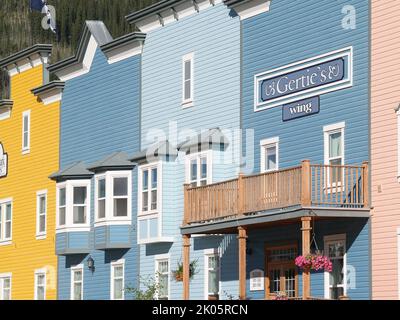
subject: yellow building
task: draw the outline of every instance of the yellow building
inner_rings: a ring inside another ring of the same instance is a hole
[[[6,69],[10,77],[11,88],[8,99],[1,98],[0,103],[0,299],[56,299],[57,275],[57,259],[55,253],[55,184],[47,177],[58,169],[59,153],[59,108],[63,83],[47,83],[48,75],[45,67],[51,51],[51,45],[35,45],[0,61],[0,67]]]

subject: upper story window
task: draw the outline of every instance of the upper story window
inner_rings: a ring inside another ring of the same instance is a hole
[[[22,121],[22,154],[29,153],[30,149],[30,135],[31,123],[30,110],[23,112]]]
[[[279,137],[273,137],[275,138],[264,139],[260,141],[260,153],[261,157],[260,162],[260,166],[261,172],[268,172],[278,170],[279,166]]]
[[[46,234],[47,214],[47,190],[42,190],[44,191],[39,191],[37,192],[36,205],[36,237],[37,239],[41,238],[45,238]]]
[[[208,184],[212,182],[212,150],[201,152],[187,155],[186,162],[186,183],[190,184],[192,187],[203,186]]]
[[[0,300],[11,300],[11,273],[6,273],[4,274],[0,274]]]
[[[330,125],[324,127],[324,164],[331,166],[344,165],[344,133],[345,123],[341,122],[336,124]],[[342,170],[338,169],[332,166],[327,172],[328,186],[336,185],[341,183],[343,174]]]
[[[130,171],[110,171],[100,175],[96,175],[95,180],[95,216],[96,222],[103,222],[122,221],[131,222],[131,193],[132,177]]]
[[[90,194],[90,180],[84,179],[86,180],[69,180],[65,182],[57,184],[57,228],[60,229],[68,228],[75,229],[87,229],[89,225],[90,202],[88,198]]]
[[[193,65],[194,61],[194,56],[193,52],[188,54],[184,55],[182,61],[182,103],[183,107],[189,107],[193,105],[193,85],[194,77],[193,73],[194,67]]]
[[[12,239],[12,199],[2,199],[4,200],[0,200],[0,245],[9,244]]]

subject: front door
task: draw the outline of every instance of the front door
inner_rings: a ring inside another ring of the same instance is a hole
[[[288,297],[298,297],[298,280],[297,269],[294,263],[294,261],[297,255],[297,246],[293,245],[289,245],[287,246],[271,247],[267,248],[265,253],[266,261],[266,283],[265,298],[270,299],[277,295],[276,294],[284,292]]]

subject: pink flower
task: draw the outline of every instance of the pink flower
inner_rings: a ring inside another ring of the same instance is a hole
[[[296,257],[295,261],[295,265],[303,269],[308,268],[312,270],[317,270],[315,271],[323,270],[329,272],[333,271],[332,270],[332,264],[330,260],[327,256],[310,254],[306,256],[300,256]]]

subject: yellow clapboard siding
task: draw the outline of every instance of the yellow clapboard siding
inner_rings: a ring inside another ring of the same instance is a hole
[[[8,157],[8,176],[0,179],[0,199],[13,197],[12,244],[0,246],[0,274],[12,272],[12,282],[11,295],[12,299],[34,299],[34,273],[36,269],[47,268],[46,299],[56,299],[57,269],[57,259],[55,253],[55,183],[47,177],[52,173],[58,170],[59,154],[59,102],[44,106],[29,90],[42,85],[43,75],[43,66],[41,65],[11,77],[11,98],[14,102],[10,118],[0,121],[0,140]],[[47,237],[42,240],[36,240],[36,192],[47,189]],[[21,151],[22,147],[22,113],[27,110],[31,110],[30,153],[23,155]]]

